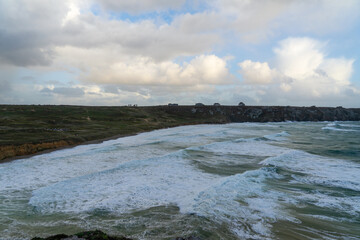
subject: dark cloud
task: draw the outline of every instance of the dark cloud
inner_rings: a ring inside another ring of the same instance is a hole
[[[68,97],[80,97],[84,95],[85,93],[83,89],[78,87],[73,88],[69,87],[58,87],[53,89],[45,88],[40,91],[40,92],[48,94],[57,94],[62,95]]]
[[[32,76],[24,76],[20,78],[23,80],[30,81],[35,81],[35,78]]]
[[[28,66],[46,66],[51,64],[53,59],[54,55],[53,51],[50,49],[28,48],[21,48],[12,51],[7,49],[1,49],[0,47],[0,62],[12,65],[25,67]]]
[[[109,47],[120,54],[148,56],[158,61],[168,60],[181,55],[187,56],[201,53],[210,49],[213,44],[220,39],[216,34],[200,34],[183,32],[175,26],[169,25],[159,28],[154,21],[129,22],[120,20],[116,21],[111,21],[93,14],[85,8],[84,12],[79,15],[70,16],[74,6],[65,1],[58,1],[54,2],[42,0],[36,1],[19,0],[15,1],[0,1],[0,65],[10,65],[23,67],[40,66],[49,66],[57,56],[56,53],[61,54],[57,48],[67,46],[83,49],[105,49]],[[132,12],[151,11],[161,9],[172,9],[183,5],[185,0],[178,1],[158,0],[141,1],[126,1],[98,0],[99,4],[110,11],[120,10]]]
[[[61,29],[61,21],[67,13],[67,6],[60,1],[55,4],[50,1],[32,1],[21,0],[17,1],[0,1],[0,63],[18,66],[50,65],[54,57],[53,46],[55,46],[57,36]]]
[[[49,93],[49,94],[53,92],[52,90],[48,88],[45,88],[43,89],[39,92],[44,93]]]
[[[109,93],[118,94],[119,92],[119,88],[116,86],[110,85],[106,85],[108,86],[104,86],[104,91],[105,93]]]
[[[6,80],[4,80],[0,79],[0,93],[5,93],[10,91],[11,90],[11,86],[9,82]]]

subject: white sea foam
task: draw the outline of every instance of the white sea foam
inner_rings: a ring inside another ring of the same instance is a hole
[[[291,135],[285,131],[281,131],[283,132],[273,134],[265,135],[264,137],[267,139],[277,141],[282,141],[287,139],[285,138]]]
[[[233,232],[242,238],[261,239],[270,239],[271,235],[271,223],[281,220],[297,221],[287,213],[283,206],[285,200],[291,203],[291,198],[287,198],[283,193],[266,188],[265,179],[280,178],[282,177],[270,168],[263,168],[224,178],[218,183],[210,187],[199,194],[195,201],[194,210],[197,214],[209,217],[220,222],[225,222],[231,226]]]
[[[303,193],[295,196],[295,199],[299,202],[297,203],[302,203],[306,202],[308,204],[312,204],[321,208],[325,208],[331,211],[336,212],[344,213],[349,215],[353,215],[354,217],[359,218],[360,216],[360,196],[334,196],[330,194],[327,194],[319,192],[315,192],[310,194],[308,193]]]
[[[79,215],[84,212],[91,214],[99,210],[108,210],[116,214],[128,213],[157,206],[175,205],[180,207],[181,213],[194,213],[228,227],[241,239],[273,239],[272,224],[280,220],[298,222],[287,206],[302,207],[307,204],[321,208],[325,208],[331,212],[340,212],[346,218],[347,214],[358,219],[360,211],[360,198],[355,194],[348,196],[339,194],[347,191],[355,193],[360,191],[360,165],[355,162],[317,156],[305,152],[272,145],[280,143],[285,146],[290,133],[297,132],[283,126],[295,124],[298,129],[303,123],[244,124],[189,126],[160,130],[105,142],[101,144],[82,146],[37,156],[0,165],[0,205],[0,216],[13,216],[16,211],[30,206],[22,206],[27,202],[41,213],[55,213],[60,212]],[[226,177],[216,174],[211,174],[200,169],[194,160],[205,163],[234,164],[248,163],[245,156],[249,157],[249,163],[261,163],[263,167]],[[316,190],[309,192],[297,186],[315,186]],[[273,186],[279,182],[290,188],[285,190]],[[318,130],[321,124],[313,123]],[[346,126],[328,125],[337,128]],[[280,131],[274,128],[283,127]],[[322,216],[316,216],[320,221]]]
[[[153,157],[158,157],[183,147],[205,144],[212,141],[202,135],[210,135],[211,133],[222,132],[223,128],[216,128],[212,126],[199,126],[198,128],[191,126],[189,127],[179,127],[171,129],[165,129],[123,138],[107,141],[100,144],[95,144],[78,146],[74,148],[57,151],[11,162],[0,165],[0,190],[34,189],[54,183],[108,169],[114,168],[118,165],[125,162]],[[170,146],[176,148],[168,150]]]
[[[217,176],[200,172],[189,164],[183,157],[183,151],[182,151],[156,158],[152,158],[133,161],[122,164],[115,168],[108,170],[91,174],[61,182],[42,188],[35,190],[29,203],[37,208],[40,212],[51,212],[55,211],[68,212],[76,212],[91,211],[97,209],[105,209],[120,213],[129,212],[136,210],[146,209],[155,206],[176,204],[185,212],[189,203],[198,193],[218,178]]]
[[[360,128],[360,125],[350,124],[337,124],[342,127],[353,128]]]
[[[328,158],[310,154],[302,151],[293,150],[278,156],[268,158],[260,163],[262,164],[280,167],[295,173],[292,175],[293,181],[289,182],[290,184],[295,183],[307,184],[314,185],[314,184],[328,187],[333,187],[345,189],[349,189],[355,191],[360,191],[360,165],[353,162]],[[300,204],[305,202],[310,203],[319,207],[331,209],[331,211],[341,211],[356,216],[360,216],[360,196],[337,196],[323,190],[323,192],[319,191],[309,193],[305,192],[296,192],[294,197],[298,202]]]
[[[5,164],[0,166],[0,190],[33,189],[53,183],[71,178],[88,174],[99,171],[116,167],[120,163],[148,157],[149,155],[154,156],[159,156],[165,153],[163,149],[154,147],[152,148],[148,146],[142,147],[132,147],[109,145],[102,148],[92,148],[92,146],[88,146],[87,151],[83,145],[80,149],[73,149],[74,155],[68,157],[66,152],[64,157],[61,153],[57,152],[36,156],[29,159],[20,160]]]
[[[286,213],[282,206],[285,201],[291,202],[291,198],[287,198],[284,194],[276,191],[267,190],[264,181],[269,178],[282,178],[272,168],[265,168],[232,176],[223,178],[201,172],[188,164],[183,151],[157,158],[133,161],[122,164],[117,168],[57,183],[34,191],[29,203],[41,212],[80,212],[101,209],[119,213],[131,212],[156,206],[167,205],[178,205],[182,213],[195,213],[199,215],[206,216],[218,222],[225,222],[231,226],[233,232],[242,237],[258,239],[271,238],[271,224],[279,219],[293,221],[297,220]]]
[[[268,158],[260,163],[264,165],[270,165],[282,167],[291,171],[306,174],[302,176],[294,176],[299,181],[306,183],[318,184],[350,189],[357,191],[360,191],[360,165],[353,162],[323,157],[296,150],[292,150],[283,154],[273,157]]]
[[[322,215],[308,214],[301,214],[304,216],[315,218],[322,220],[334,222],[349,222],[354,223],[357,221],[353,220],[349,219],[350,218],[338,217],[331,217]]]
[[[186,154],[188,150],[208,151],[212,153],[226,153],[256,156],[274,156],[290,150],[270,145],[254,139],[226,142],[218,142],[194,148],[190,148],[159,157],[130,161],[123,163],[115,168],[67,180],[35,190],[29,203],[41,212],[81,212],[99,209],[106,209],[113,212],[122,213],[134,211],[162,205],[178,205],[182,213],[190,213],[194,212],[200,215],[207,216],[219,222],[227,222],[235,233],[242,237],[262,238],[271,236],[271,224],[279,219],[294,220],[283,210],[279,199],[285,199],[280,192],[264,190],[266,178],[282,177],[269,169],[256,170],[224,178],[217,175],[205,173],[190,164],[190,160]],[[244,204],[239,204],[241,200]]]
[[[322,127],[323,130],[330,130],[334,131],[349,132],[359,132],[360,130],[351,129],[347,129],[332,127]]]
[[[322,127],[322,130],[341,131],[339,132],[360,132],[360,130],[356,129],[348,129],[351,128],[359,128],[360,126],[360,125],[341,124],[340,123],[332,122],[334,123],[329,123],[324,127]]]
[[[244,139],[242,138],[232,141],[216,142],[196,147],[189,148],[190,150],[203,151],[210,152],[218,154],[236,154],[240,155],[261,156],[275,156],[283,153],[288,151],[288,149],[268,144],[262,141],[258,141],[252,138],[250,139]]]

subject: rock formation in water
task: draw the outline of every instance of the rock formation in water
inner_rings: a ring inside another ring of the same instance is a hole
[[[30,239],[33,240],[134,240],[132,239],[121,236],[120,237],[116,236],[111,236],[99,230],[94,230],[96,231],[90,231],[78,233],[73,235],[59,234],[51,236],[44,238],[37,237]],[[200,238],[191,236],[189,237],[184,238],[182,237],[178,237],[172,240],[201,240]]]
[[[99,230],[94,230],[96,231],[90,231],[78,233],[73,235],[59,234],[51,236],[44,238],[37,237],[30,239],[33,240],[132,240],[132,239],[124,237],[110,236],[103,232]]]

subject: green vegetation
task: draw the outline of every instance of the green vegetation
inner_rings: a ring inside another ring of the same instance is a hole
[[[192,114],[189,109],[176,111],[175,107],[162,106],[152,107],[103,107],[81,106],[64,106],[42,105],[0,105],[0,146],[13,145],[19,145],[29,143],[35,144],[63,140],[74,144],[94,140],[98,140],[120,135],[128,135],[151,130],[182,125],[208,123],[220,123],[225,121],[223,116],[218,115],[204,116],[197,114]]]

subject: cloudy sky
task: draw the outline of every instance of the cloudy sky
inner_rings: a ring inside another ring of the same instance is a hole
[[[0,0],[0,104],[65,104],[88,105],[155,105],[173,102],[181,104],[192,104],[196,102],[234,104],[242,101],[250,105],[343,106],[360,108],[360,1],[354,0],[161,0]]]

